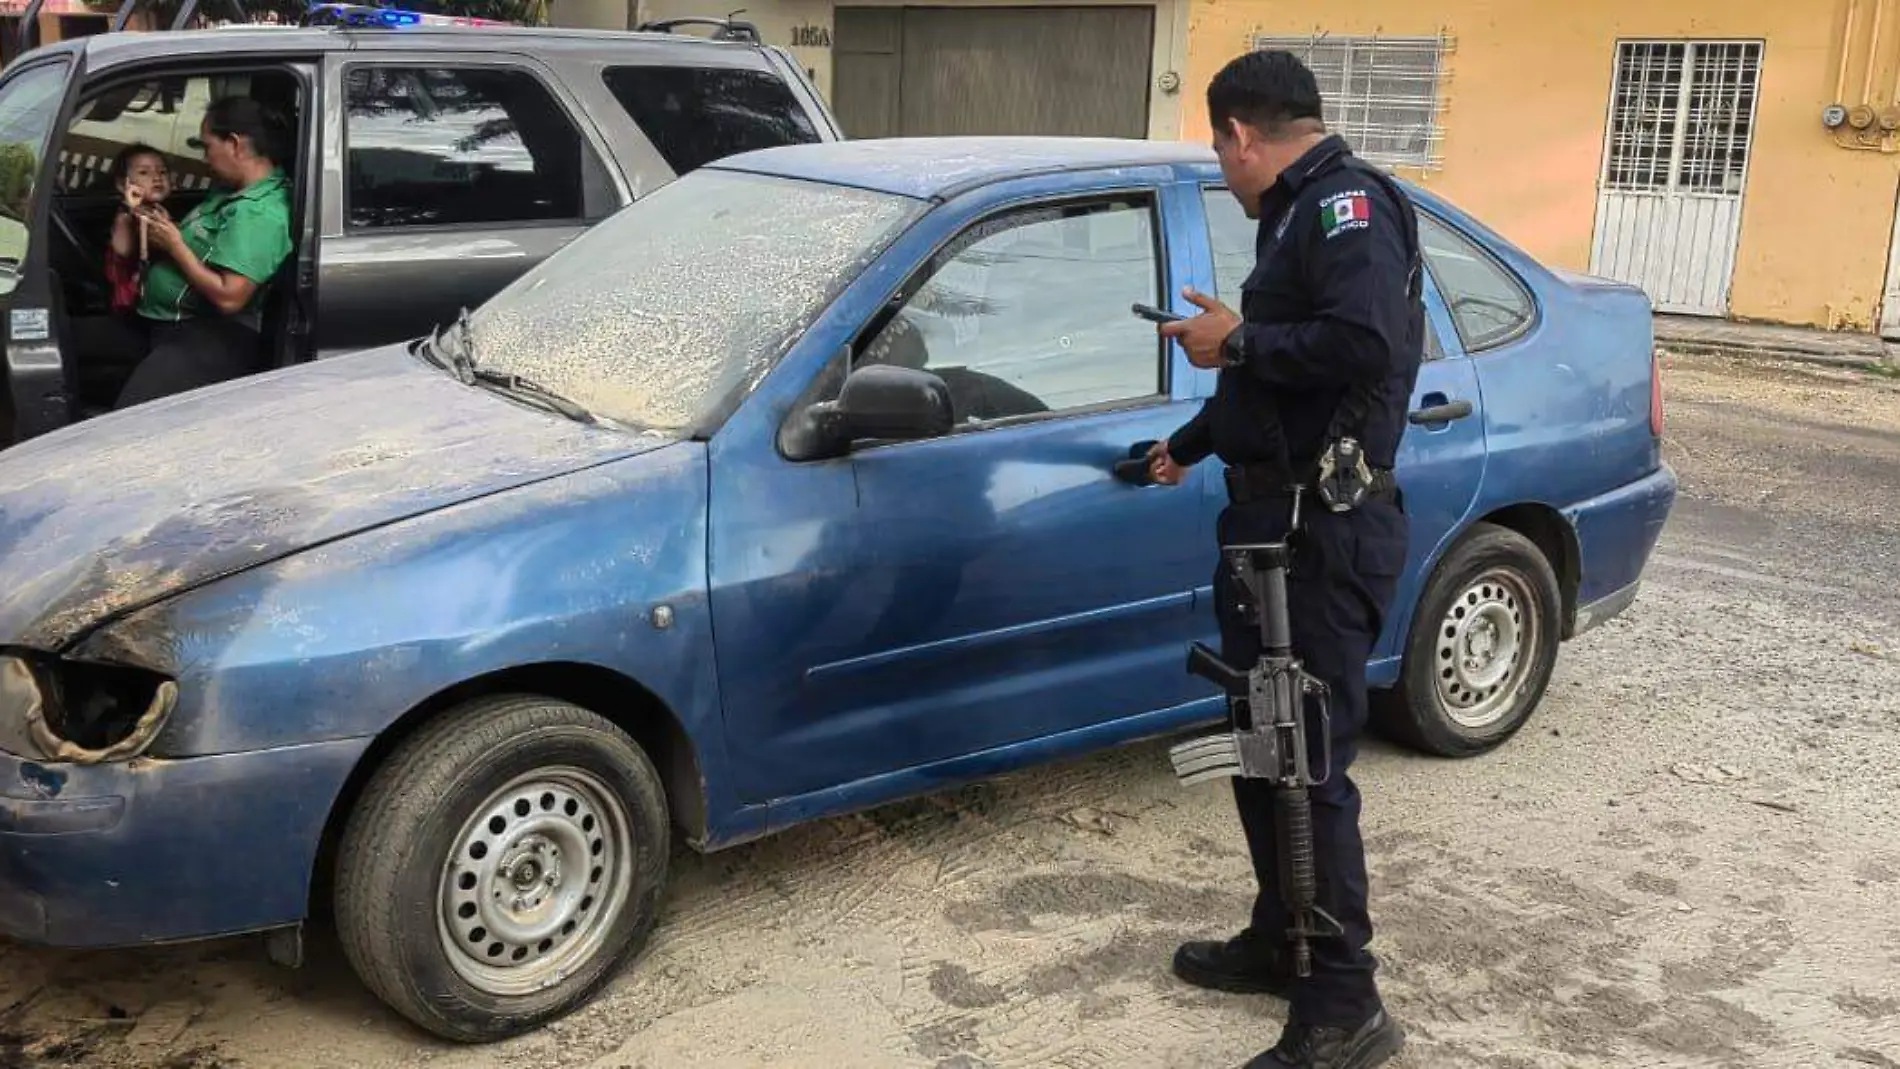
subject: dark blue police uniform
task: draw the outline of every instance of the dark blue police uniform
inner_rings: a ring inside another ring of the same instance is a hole
[[[1217,522],[1220,544],[1276,541],[1288,536],[1293,499],[1288,480],[1305,484],[1287,584],[1294,653],[1331,689],[1332,762],[1330,781],[1311,790],[1318,905],[1343,925],[1346,939],[1315,939],[1311,977],[1283,983],[1298,1019],[1313,1025],[1355,1026],[1382,1008],[1375,984],[1358,788],[1346,773],[1367,715],[1365,669],[1405,562],[1409,525],[1391,475],[1422,353],[1423,309],[1419,296],[1416,217],[1408,200],[1330,135],[1288,168],[1261,200],[1255,267],[1243,285],[1242,324],[1227,341],[1229,365],[1220,371],[1215,395],[1169,441],[1170,455],[1185,466],[1215,455],[1225,462],[1230,501]],[[1235,778],[1236,800],[1260,887],[1245,942],[1283,960],[1288,917],[1277,896],[1271,793],[1266,781]],[[1348,513],[1332,513],[1319,500],[1312,480],[1334,416],[1357,385],[1359,424],[1350,428],[1378,477],[1372,494]],[[1213,585],[1225,661],[1252,666],[1259,654],[1258,634],[1240,612],[1244,590],[1217,564]]]

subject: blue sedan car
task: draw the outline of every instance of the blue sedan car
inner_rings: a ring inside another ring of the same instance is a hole
[[[1185,144],[1078,140],[952,139],[792,146],[729,158],[656,190],[430,339],[252,377],[113,414],[0,453],[0,933],[24,942],[93,948],[259,932],[291,951],[304,918],[327,905],[362,981],[423,1029],[473,1042],[527,1031],[584,1003],[642,947],[654,925],[675,829],[697,850],[718,850],[809,820],[1219,718],[1222,695],[1184,670],[1190,641],[1215,641],[1210,594],[1222,484],[1214,461],[1177,488],[1118,481],[1114,463],[1188,419],[1214,384],[1129,306],[1177,307],[1188,284],[1236,303],[1254,234],[1205,150]],[[1497,746],[1523,726],[1544,693],[1560,643],[1628,607],[1673,502],[1646,298],[1627,286],[1550,272],[1449,204],[1415,189],[1423,214],[1431,336],[1399,465],[1414,536],[1396,607],[1369,669],[1385,729],[1429,753],[1466,756]]]

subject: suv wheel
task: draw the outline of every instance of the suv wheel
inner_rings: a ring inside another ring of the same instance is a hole
[[[336,879],[336,922],[347,957],[365,984],[390,1006],[431,1033],[463,1042],[493,1041],[533,1030],[588,1002],[648,940],[668,868],[669,822],[661,781],[650,760],[627,734],[596,714],[565,703],[526,697],[479,700],[446,712],[401,745],[371,779],[339,846]]]

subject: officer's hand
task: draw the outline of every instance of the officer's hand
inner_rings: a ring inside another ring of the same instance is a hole
[[[1178,485],[1186,475],[1186,468],[1175,462],[1168,452],[1167,441],[1163,439],[1156,442],[1150,447],[1146,455],[1149,462],[1150,475],[1158,483],[1165,485]]]
[[[1187,287],[1183,292],[1185,298],[1204,310],[1202,314],[1186,319],[1160,325],[1159,330],[1163,336],[1180,340],[1192,365],[1202,368],[1216,368],[1224,364],[1221,348],[1226,338],[1241,322],[1239,315],[1214,298]]]

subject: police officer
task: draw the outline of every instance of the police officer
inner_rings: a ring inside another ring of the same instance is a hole
[[[1210,454],[1224,462],[1229,502],[1217,524],[1220,544],[1292,539],[1287,598],[1295,653],[1331,689],[1331,779],[1311,791],[1318,905],[1344,928],[1344,938],[1314,939],[1311,976],[1296,979],[1287,960],[1287,915],[1277,896],[1273,809],[1266,781],[1235,778],[1236,802],[1260,887],[1249,926],[1230,941],[1185,943],[1175,957],[1175,972],[1190,983],[1219,990],[1276,993],[1292,1004],[1283,1036],[1249,1066],[1366,1069],[1389,1060],[1403,1044],[1403,1032],[1384,1009],[1375,984],[1358,789],[1346,773],[1367,714],[1365,667],[1404,564],[1409,526],[1392,471],[1421,354],[1423,323],[1416,218],[1404,193],[1326,130],[1314,75],[1289,52],[1261,51],[1238,57],[1217,74],[1207,90],[1213,142],[1228,188],[1258,225],[1255,267],[1242,286],[1241,314],[1191,289],[1184,294],[1202,313],[1158,328],[1181,342],[1194,366],[1220,369],[1215,393],[1191,421],[1149,451],[1151,475],[1169,485]],[[1252,666],[1259,654],[1258,635],[1241,613],[1245,592],[1223,566],[1215,568],[1215,607],[1226,661]],[[1323,472],[1333,475],[1330,486],[1334,510],[1320,493]]]

